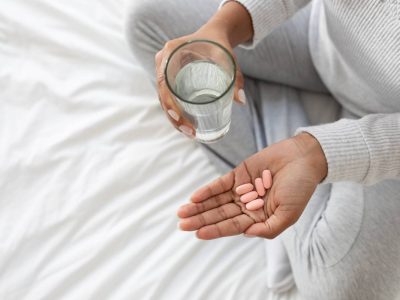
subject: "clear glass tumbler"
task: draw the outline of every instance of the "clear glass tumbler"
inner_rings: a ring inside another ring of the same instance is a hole
[[[200,142],[205,143],[211,143],[219,140],[229,131],[233,98],[234,85],[236,77],[236,65],[234,59],[229,51],[218,43],[208,40],[192,40],[181,45],[174,50],[168,58],[165,70],[165,78],[168,87],[177,100],[178,105],[183,113],[185,118],[189,120],[196,131],[195,139]]]

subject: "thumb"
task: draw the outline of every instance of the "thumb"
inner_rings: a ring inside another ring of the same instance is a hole
[[[279,213],[279,207],[276,212],[272,215],[264,222],[251,225],[245,232],[246,235],[262,237],[262,238],[273,239],[281,233],[292,224],[288,218]]]

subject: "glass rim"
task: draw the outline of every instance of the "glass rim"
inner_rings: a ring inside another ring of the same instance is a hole
[[[172,93],[176,97],[180,100],[187,103],[195,105],[203,105],[212,103],[217,101],[225,96],[230,90],[233,86],[236,80],[236,75],[237,67],[234,59],[232,55],[225,47],[218,43],[214,41],[205,39],[196,39],[190,40],[185,42],[174,49],[169,56],[166,62],[164,73],[165,80],[168,88]],[[167,72],[170,61],[174,54],[176,54],[178,50],[190,44],[194,44],[195,43],[209,43],[214,45],[220,48],[225,52],[232,62],[234,74],[230,83],[224,92],[216,98],[212,100],[205,102],[199,103],[193,102],[189,100],[184,99],[176,93],[174,89],[172,88],[168,79]]]

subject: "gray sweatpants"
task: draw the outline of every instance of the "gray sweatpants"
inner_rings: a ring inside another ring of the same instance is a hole
[[[374,299],[400,299],[400,185],[398,181],[385,181],[369,187],[349,182],[319,185],[299,221],[281,235],[288,253],[297,288],[304,299]],[[238,60],[245,77],[245,91],[249,102],[245,107],[234,105],[230,132],[223,140],[215,144],[202,146],[211,160],[221,172],[227,171],[246,158],[272,143],[292,136],[297,127],[331,122],[343,116],[354,117],[340,107],[324,85],[314,67],[309,50],[308,35],[310,12],[308,5],[292,19],[273,32],[253,50],[235,49]],[[133,52],[154,81],[154,57],[167,41],[193,32],[206,22],[217,9],[219,0],[190,1],[186,0],[149,0],[133,6],[128,13],[127,34]]]

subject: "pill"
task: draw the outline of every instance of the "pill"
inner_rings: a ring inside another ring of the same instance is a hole
[[[242,195],[252,191],[254,187],[251,183],[249,183],[241,185],[236,188],[236,192],[237,194]]]
[[[252,191],[252,192],[247,193],[241,196],[240,199],[243,203],[245,203],[249,202],[258,198],[258,193],[256,191]]]
[[[264,200],[262,199],[257,199],[255,200],[250,202],[246,204],[246,209],[251,210],[256,210],[262,208],[264,205]]]
[[[255,180],[255,184],[256,190],[259,196],[261,196],[261,197],[265,195],[265,190],[262,179],[260,178],[256,178]]]
[[[262,174],[262,180],[265,188],[268,189],[272,186],[272,178],[271,171],[269,170],[264,170]]]

